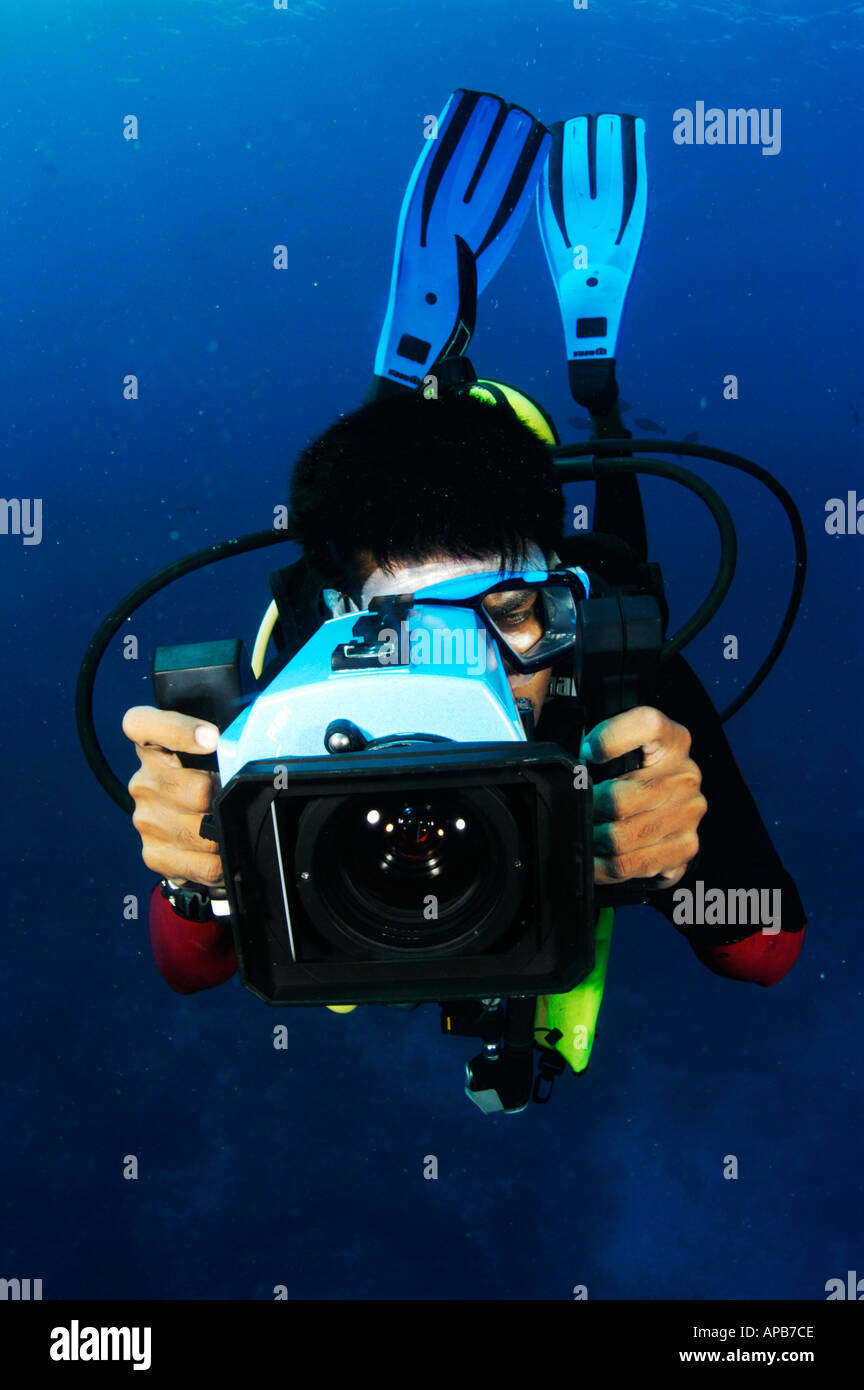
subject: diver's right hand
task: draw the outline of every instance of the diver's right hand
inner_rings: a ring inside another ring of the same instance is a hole
[[[223,886],[222,865],[215,842],[202,839],[198,833],[202,817],[210,810],[214,791],[220,787],[217,774],[182,766],[178,753],[201,755],[214,749],[220,733],[214,724],[177,712],[148,707],[132,707],[123,715],[123,733],[135,744],[141,765],[130,781],[127,788],[135,803],[134,825],[142,840],[142,857],[146,866],[163,878],[196,882],[211,886]],[[209,742],[196,742],[196,729],[211,735]]]

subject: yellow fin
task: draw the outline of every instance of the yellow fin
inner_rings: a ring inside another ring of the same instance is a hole
[[[535,1017],[536,1028],[543,1030],[559,1029],[563,1036],[553,1046],[567,1061],[576,1073],[584,1071],[590,1059],[605,982],[614,918],[614,909],[606,908],[600,911],[595,927],[595,966],[587,978],[572,990],[564,994],[539,997]],[[538,1036],[537,1041],[541,1046],[550,1047]]]

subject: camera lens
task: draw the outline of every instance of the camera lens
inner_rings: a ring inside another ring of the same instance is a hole
[[[503,797],[489,789],[375,795],[361,794],[341,799],[321,823],[321,809],[298,828],[298,850],[311,832],[316,836],[310,854],[312,869],[303,884],[305,903],[319,923],[326,914],[328,932],[335,928],[362,940],[399,951],[421,952],[473,941],[491,927],[498,932],[511,922],[520,895],[512,890],[513,863],[519,858],[517,827]]]
[[[476,857],[485,848],[485,837],[467,809],[430,801],[376,801],[374,805],[352,807],[345,812],[343,824],[333,828],[346,837],[341,869],[350,881],[382,906],[401,906],[408,912],[424,905],[430,912],[434,905],[422,902],[430,894],[448,903],[461,898],[474,880]]]

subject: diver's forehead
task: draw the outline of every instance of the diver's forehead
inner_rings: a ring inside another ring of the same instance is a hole
[[[476,558],[464,559],[441,552],[436,557],[420,562],[411,561],[395,562],[386,568],[376,569],[365,577],[362,593],[362,605],[367,604],[371,596],[377,593],[400,591],[414,591],[453,578],[505,569],[502,553],[492,553]]]
[[[408,560],[397,562],[387,568],[386,572],[401,575],[409,572],[416,575],[436,573],[443,569],[462,575],[478,574],[505,568],[502,554],[491,552],[479,558],[466,558],[444,552],[440,552],[424,561]]]

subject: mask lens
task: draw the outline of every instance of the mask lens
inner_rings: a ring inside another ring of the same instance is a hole
[[[577,625],[576,606],[570,589],[565,585],[551,585],[530,589],[497,592],[486,597],[483,607],[499,639],[510,652],[541,667],[552,664],[573,646],[576,639]]]

